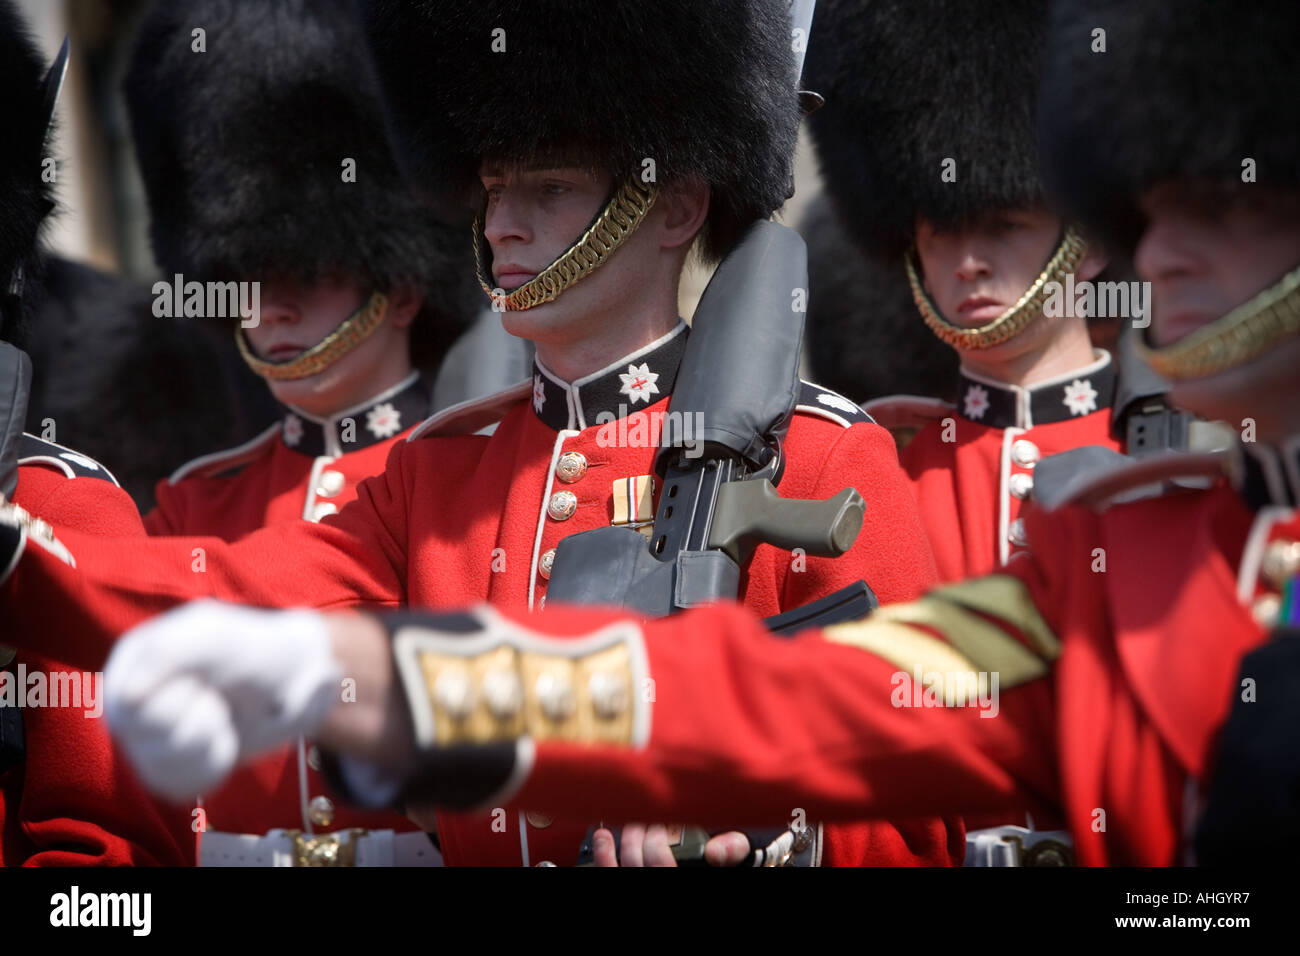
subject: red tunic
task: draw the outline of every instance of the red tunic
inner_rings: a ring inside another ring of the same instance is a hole
[[[78,563],[74,571],[41,548],[30,547],[0,593],[16,613],[18,634],[41,634],[27,608],[32,599],[58,608],[59,628],[41,635],[65,653],[91,660],[101,660],[113,638],[132,624],[187,598],[209,595],[264,606],[462,607],[479,599],[523,611],[539,605],[546,594],[548,554],[563,536],[612,523],[626,497],[626,480],[651,476],[659,427],[684,345],[681,328],[670,336],[594,375],[567,386],[539,368],[532,384],[435,416],[393,448],[385,472],[360,484],[355,502],[317,525],[299,523],[261,530],[231,545],[215,539],[142,542],[124,563],[109,545],[70,533],[64,541]],[[852,550],[840,559],[794,558],[787,552],[761,545],[742,573],[743,601],[759,615],[775,614],[864,578],[884,602],[914,597],[935,579],[932,559],[888,432],[864,421],[848,425],[857,409],[844,398],[814,388],[787,433],[787,468],[779,490],[786,497],[825,498],[851,485],[867,500],[864,526]],[[536,826],[526,824],[523,807],[505,807],[504,829],[489,817],[444,816],[438,828],[448,863],[509,864],[574,861],[589,818],[548,823],[564,806],[541,804]],[[890,848],[877,859],[893,862],[917,854],[934,863],[952,859],[945,826],[936,820],[881,840]],[[191,550],[205,547],[206,573],[191,571]],[[492,436],[462,432],[500,420]],[[15,602],[15,591],[29,596],[29,602]]]
[[[533,804],[572,802],[576,807],[629,817],[659,815],[710,821],[742,814],[746,823],[797,806],[825,819],[918,813],[1044,811],[1065,817],[1081,864],[1166,865],[1182,862],[1218,729],[1230,709],[1241,658],[1262,640],[1289,570],[1285,560],[1300,539],[1300,461],[1295,455],[1285,506],[1252,511],[1226,482],[1204,492],[1183,492],[1114,506],[1100,514],[1078,507],[1027,516],[1033,548],[996,575],[938,589],[919,602],[879,611],[871,619],[786,641],[771,639],[747,611],[716,607],[645,625],[645,647],[656,692],[648,743],[643,750],[543,742],[518,799]],[[1001,674],[996,717],[979,707],[925,706],[922,690],[928,675],[965,670]],[[593,623],[556,613],[533,621],[554,634],[573,634]]]
[[[212,535],[231,542],[263,527],[303,519],[316,521],[355,499],[359,482],[382,471],[389,452],[427,413],[428,395],[415,374],[369,401],[324,420],[290,409],[280,423],[244,446],[196,459],[156,487],[157,506],[144,520],[152,535]],[[276,828],[323,832],[353,828],[410,832],[420,829],[403,815],[390,812],[360,812],[344,804],[319,772],[317,751],[305,744],[306,800],[299,774],[298,746],[289,747],[241,767],[218,791],[202,796],[205,829],[260,835]],[[322,796],[332,807],[327,824],[305,820],[303,806]]]
[[[957,407],[932,399],[892,396],[869,402],[864,408],[886,427],[904,423],[904,417],[927,422],[901,452],[899,459],[910,479],[937,562],[941,582],[956,581],[992,573],[1026,544],[1022,511],[1032,494],[1034,465],[1042,458],[1091,444],[1119,450],[1119,443],[1110,435],[1110,412],[1116,379],[1109,354],[1100,351],[1094,364],[1027,388],[996,383],[964,371],[959,382]]]
[[[181,865],[194,862],[194,841],[188,809],[155,805],[113,744],[95,711],[102,710],[102,679],[44,656],[21,652],[10,667],[11,681],[22,666],[29,686],[14,685],[17,694],[30,690],[32,676],[42,674],[47,686],[46,706],[21,709],[26,756],[0,778],[0,865]],[[75,528],[87,534],[120,537],[144,534],[136,507],[101,465],[60,446],[26,436],[22,447],[14,502],[60,528]],[[70,688],[57,674],[76,678],[79,695],[89,691],[99,695],[93,704],[68,692],[60,701],[69,706],[53,706],[56,682]]]

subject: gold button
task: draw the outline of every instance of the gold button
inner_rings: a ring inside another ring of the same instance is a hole
[[[334,805],[328,797],[322,796],[316,796],[309,802],[309,818],[314,825],[326,827],[331,825],[334,819],[335,811]]]
[[[628,695],[626,682],[620,675],[606,671],[596,671],[589,679],[588,688],[594,709],[598,717],[606,720],[615,718],[626,710],[628,703]]]
[[[549,579],[552,570],[556,549],[552,548],[542,553],[539,560],[539,574],[545,579]]]
[[[1038,448],[1033,442],[1023,439],[1018,439],[1012,444],[1011,456],[1015,463],[1023,467],[1029,467],[1039,460],[1040,452]]]
[[[587,470],[588,464],[586,456],[579,452],[566,452],[560,456],[557,463],[556,474],[559,479],[566,483],[573,483],[581,479]]]
[[[577,496],[572,492],[564,490],[555,493],[550,497],[547,508],[549,516],[553,519],[558,521],[567,520],[577,510]]]
[[[544,829],[552,825],[553,821],[552,817],[542,813],[534,811],[528,811],[526,814],[526,819],[529,824],[538,829]]]
[[[312,510],[312,520],[318,522],[325,517],[336,513],[338,510],[337,506],[329,502],[320,502],[315,504]]]
[[[1014,546],[1023,547],[1027,545],[1027,537],[1023,518],[1017,518],[1010,524],[1008,535],[1010,541]]]
[[[463,669],[453,667],[442,671],[436,679],[433,691],[434,701],[453,720],[463,720],[471,714],[474,704],[474,691],[469,674]]]
[[[547,718],[555,722],[565,721],[573,712],[576,706],[572,687],[568,679],[563,675],[547,671],[538,676],[534,689],[541,708]]]
[[[338,495],[343,489],[345,485],[344,475],[340,472],[331,470],[321,472],[316,490],[317,494],[322,497],[332,497]]]
[[[521,681],[514,671],[499,669],[486,672],[482,679],[481,691],[485,702],[492,715],[500,720],[510,719],[517,715],[523,706],[523,690]]]
[[[1300,573],[1300,541],[1286,540],[1274,540],[1267,548],[1262,564],[1262,573],[1271,586],[1280,591],[1284,588],[1290,579]]]
[[[1257,598],[1252,607],[1252,614],[1257,623],[1264,628],[1270,628],[1274,626],[1280,613],[1281,601],[1277,595],[1267,594]]]

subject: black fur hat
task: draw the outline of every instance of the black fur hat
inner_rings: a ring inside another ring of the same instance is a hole
[[[1047,44],[1039,125],[1046,182],[1067,208],[1089,228],[1126,246],[1136,241],[1141,220],[1134,203],[1139,192],[1161,179],[1183,177],[1242,183],[1243,160],[1253,159],[1258,184],[1300,190],[1300,125],[1294,116],[1300,93],[1300,6],[1292,0],[1257,0],[1242,4],[1189,0],[1172,3],[1155,0],[1067,0],[1054,6]],[[1105,52],[1093,50],[1104,39]]]
[[[0,319],[0,339],[22,346],[27,333],[29,309],[9,295],[16,268],[22,268],[25,285],[35,285],[38,259],[37,240],[42,222],[54,207],[51,187],[42,181],[42,154],[46,131],[46,109],[44,103],[44,79],[47,66],[16,9],[6,0],[0,0],[0,87],[5,101],[0,119],[5,129],[5,146],[0,151],[0,297],[4,300]]]
[[[990,211],[1033,203],[1042,195],[1034,137],[1035,97],[1047,15],[1046,0],[822,0],[816,7],[803,84],[823,95],[827,104],[809,118],[827,188],[852,236],[866,249],[891,259],[898,256],[911,244],[917,214],[941,226],[953,226]],[[943,180],[944,160],[953,159],[956,181]]]
[[[480,159],[577,162],[620,176],[643,171],[643,160],[653,159],[660,184],[689,173],[700,175],[712,185],[711,209],[701,249],[708,258],[721,257],[745,227],[781,206],[788,194],[799,115],[786,0],[466,0],[375,0],[371,24],[379,63],[402,130],[423,176],[440,178],[453,171],[464,188],[470,187]]]
[[[156,259],[167,273],[178,272],[200,279],[260,279],[283,275],[307,281],[344,273],[380,290],[408,281],[423,287],[446,269],[431,237],[427,214],[415,201],[397,160],[360,8],[349,0],[157,0],[144,17],[124,87],[151,214],[151,237]],[[355,160],[355,182],[344,181],[344,161]],[[202,30],[205,52],[197,52],[196,30]]]

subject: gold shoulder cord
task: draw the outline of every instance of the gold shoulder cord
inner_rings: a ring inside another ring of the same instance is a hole
[[[920,280],[913,249],[905,255],[905,265],[914,300],[927,326],[943,341],[953,347],[968,350],[986,349],[1001,344],[1021,332],[1037,317],[1050,294],[1046,287],[1051,282],[1063,282],[1066,275],[1072,273],[1086,252],[1086,244],[1072,225],[1066,231],[1058,247],[1036,280],[1012,307],[986,325],[968,329],[953,324],[944,318],[926,293]]]
[[[235,327],[235,338],[241,356],[254,373],[266,379],[278,381],[306,378],[323,371],[373,333],[382,320],[386,311],[387,299],[383,293],[374,292],[367,301],[317,344],[289,361],[281,363],[269,362],[254,356],[239,325]]]
[[[1189,334],[1174,344],[1161,348],[1154,348],[1140,341],[1136,352],[1155,371],[1169,380],[1185,380],[1205,377],[1246,364],[1300,331],[1300,268],[1295,268],[1278,282],[1227,314]]]
[[[554,300],[565,290],[593,272],[614,252],[639,225],[656,200],[657,187],[644,185],[632,176],[618,188],[592,224],[572,246],[543,271],[523,285],[507,294],[497,295],[489,281],[490,277],[484,262],[484,210],[480,209],[473,226],[474,251],[478,279],[484,291],[505,311],[523,311]]]

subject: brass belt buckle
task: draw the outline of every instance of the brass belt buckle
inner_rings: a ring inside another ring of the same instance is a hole
[[[363,829],[355,828],[323,834],[306,836],[299,830],[288,830],[285,834],[292,838],[294,855],[293,867],[352,867],[356,865],[356,841],[368,832]]]

